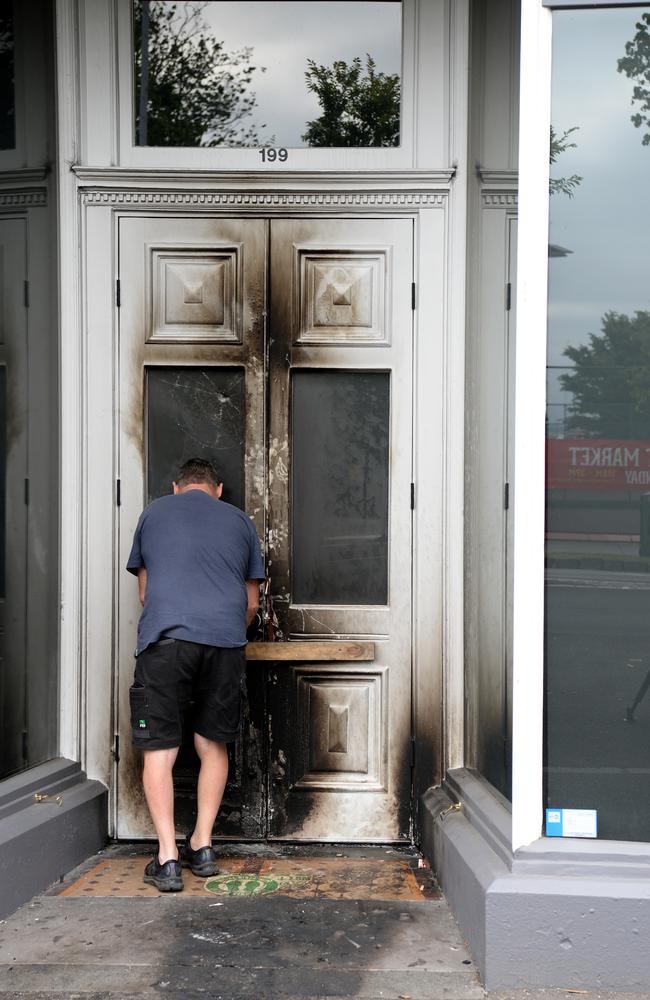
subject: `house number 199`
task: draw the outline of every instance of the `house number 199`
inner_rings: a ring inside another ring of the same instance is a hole
[[[284,162],[288,160],[288,150],[285,148],[272,148],[268,147],[266,148],[260,148],[259,151],[262,162],[273,162],[277,161]]]

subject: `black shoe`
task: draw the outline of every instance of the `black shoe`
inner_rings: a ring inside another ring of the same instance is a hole
[[[156,856],[152,861],[148,863],[144,871],[143,881],[154,886],[161,892],[177,892],[183,889],[182,871],[180,862],[177,860],[169,860],[161,864]]]
[[[189,867],[194,874],[200,877],[206,877],[218,874],[219,869],[216,863],[216,853],[210,845],[202,847],[196,850],[192,849],[190,842],[190,836],[188,833],[185,844],[181,845],[180,852],[180,859],[183,866]]]

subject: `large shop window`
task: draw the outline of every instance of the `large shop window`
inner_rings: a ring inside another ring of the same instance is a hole
[[[135,145],[155,147],[269,147],[269,158],[286,159],[287,147],[395,147],[400,145],[402,26],[402,3],[395,0],[334,0],[258,2],[246,0],[213,0],[181,3],[170,0],[134,0],[133,11]]]
[[[553,14],[553,87],[552,104],[547,403],[546,586],[546,794],[548,807],[596,809],[601,838],[650,841],[650,835],[650,538],[650,203],[647,196],[650,168],[650,6],[632,8],[561,10]]]
[[[59,364],[55,298],[57,245],[55,187],[48,178],[32,206],[17,199],[0,213],[0,780],[58,755],[59,676],[58,661],[59,418],[58,413]],[[32,68],[17,76],[24,119],[20,129],[28,174],[33,166],[55,159],[52,5],[45,0],[29,4],[29,31],[26,5],[0,3],[0,150],[15,145],[13,80],[15,15],[16,66]],[[19,175],[14,171],[8,175],[0,172],[0,179],[11,187],[20,187]]]

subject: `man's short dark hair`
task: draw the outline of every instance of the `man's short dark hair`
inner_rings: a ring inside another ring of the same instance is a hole
[[[209,461],[199,458],[190,458],[181,465],[176,480],[177,486],[183,487],[193,483],[204,483],[216,487],[222,482],[221,478],[214,467]]]

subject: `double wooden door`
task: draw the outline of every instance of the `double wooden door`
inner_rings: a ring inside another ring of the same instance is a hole
[[[119,475],[121,486],[118,555],[118,718],[121,750],[117,777],[119,837],[149,837],[152,830],[141,793],[139,756],[130,746],[128,696],[139,607],[135,582],[124,570],[137,519],[144,504],[169,491],[178,465],[189,456],[209,457],[225,479],[224,499],[243,507],[257,528],[267,563],[264,638],[283,643],[277,659],[248,659],[248,699],[240,737],[231,749],[230,777],[215,833],[238,838],[388,841],[409,837],[411,772],[411,677],[412,221],[404,219],[274,219],[137,217],[121,219],[119,235]],[[179,834],[192,822],[195,761],[189,744],[180,752],[176,775]]]

